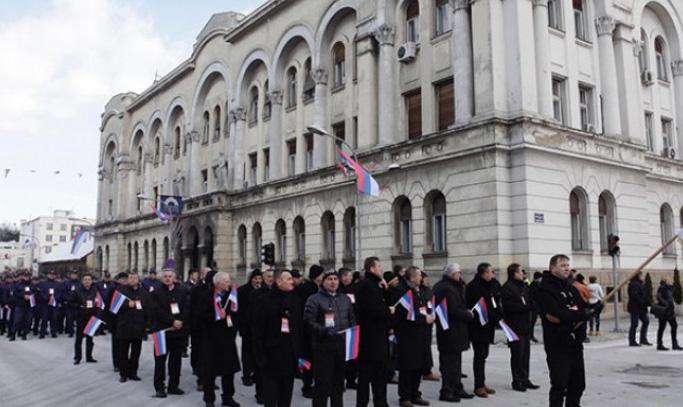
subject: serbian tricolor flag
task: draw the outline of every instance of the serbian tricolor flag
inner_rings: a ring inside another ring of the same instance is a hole
[[[435,313],[443,330],[448,330],[449,328],[448,316],[447,301],[444,297],[441,302],[437,305],[435,309]]]
[[[170,214],[163,212],[159,209],[153,205],[152,206],[152,210],[159,220],[160,220],[164,223],[168,223],[171,221],[172,217]]]
[[[103,321],[98,318],[94,316],[92,316],[89,320],[85,327],[83,331],[83,334],[91,337],[94,337],[98,329],[103,322]]]
[[[487,307],[485,299],[482,296],[479,301],[475,304],[472,310],[477,312],[477,313],[479,317],[480,324],[483,326],[487,324],[488,322],[488,314]]]
[[[399,299],[398,304],[404,307],[407,312],[406,319],[411,321],[415,321],[414,301],[412,292],[413,291],[409,290]]]
[[[377,182],[363,166],[354,160],[346,153],[338,147],[335,147],[338,153],[342,164],[350,168],[355,172],[357,180],[357,187],[360,192],[376,197],[380,195],[380,188]]]
[[[166,330],[162,330],[152,333],[152,337],[154,346],[154,353],[156,357],[161,356],[167,354],[166,337]]]
[[[57,307],[57,304],[56,299],[54,294],[50,294],[49,297],[48,301],[48,305],[52,307]]]
[[[97,307],[103,310],[105,310],[106,306],[104,301],[99,291],[97,291],[96,296],[95,303]]]
[[[311,368],[311,362],[303,358],[299,358],[298,361],[298,365],[299,369],[304,370],[310,370]]]
[[[504,320],[499,320],[499,324],[505,334],[507,338],[508,342],[512,342],[519,341],[520,338]]]
[[[35,308],[36,304],[35,294],[30,294],[29,297],[29,304],[31,308]]]
[[[358,356],[359,349],[360,329],[360,325],[356,325],[352,327],[339,332],[345,334],[345,361],[355,360]]]
[[[233,312],[237,312],[238,310],[238,298],[237,285],[233,284],[231,289],[229,293],[228,300],[230,303],[231,311]]]
[[[115,290],[113,294],[110,306],[110,310],[113,314],[117,314],[123,304],[128,298],[117,290]]]
[[[78,251],[84,243],[88,241],[90,237],[90,232],[87,231],[79,228],[77,233],[73,239],[73,241],[70,253],[73,254],[77,253]]]
[[[214,292],[214,302],[213,300],[214,306],[214,316],[216,321],[220,320],[222,319],[221,314],[222,309],[220,303],[222,299],[220,294],[216,289]]]

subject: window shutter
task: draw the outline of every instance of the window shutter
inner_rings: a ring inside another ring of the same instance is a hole
[[[454,89],[453,82],[451,79],[449,82],[443,83],[437,85],[438,109],[438,130],[446,130],[450,125],[454,123],[454,118],[455,114],[454,109]]]

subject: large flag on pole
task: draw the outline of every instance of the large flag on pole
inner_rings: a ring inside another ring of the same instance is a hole
[[[360,329],[360,325],[356,325],[339,332],[345,334],[345,361],[355,360],[358,356],[359,349]]]
[[[360,192],[376,197],[380,195],[380,188],[377,182],[363,166],[354,160],[346,153],[338,147],[335,147],[340,157],[342,163],[346,166],[350,168],[355,172],[357,180],[357,187]]]
[[[78,233],[73,240],[73,241],[71,249],[71,253],[72,255],[78,252],[79,249],[83,244],[89,240],[90,236],[90,232],[86,230],[81,228],[78,232]]]

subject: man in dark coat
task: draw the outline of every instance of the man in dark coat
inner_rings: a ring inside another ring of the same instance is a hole
[[[176,272],[172,269],[164,269],[162,275],[163,286],[152,291],[153,307],[152,332],[169,329],[166,333],[167,354],[155,357],[154,382],[157,397],[164,398],[167,394],[181,395],[185,393],[179,387],[183,348],[188,331],[190,307],[188,301],[188,295],[184,286],[176,284]],[[166,363],[168,359],[168,392],[166,392],[165,382],[166,376]]]
[[[294,287],[293,279],[290,273],[286,271],[279,271],[275,273],[273,289],[258,299],[256,303],[252,304],[254,316],[252,330],[254,360],[259,370],[263,372],[264,391],[263,400],[266,407],[288,407],[291,403],[294,380],[299,365],[298,361],[301,357],[301,336],[303,332],[303,324],[298,296],[293,293]]]
[[[18,281],[14,284],[12,299],[14,306],[14,316],[13,325],[10,336],[10,341],[14,340],[18,333],[22,340],[26,340],[30,328],[32,317],[32,308],[30,298],[35,295],[35,291],[32,287],[28,272],[24,272],[19,275]]]
[[[530,329],[530,339],[535,343],[539,343],[535,335],[534,330],[538,316],[538,308],[536,304],[536,293],[540,284],[543,273],[536,271],[533,276],[533,280],[529,286],[529,296],[531,300],[532,304],[531,318]]]
[[[69,272],[69,278],[65,281],[63,290],[64,294],[65,324],[65,332],[69,337],[73,337],[74,331],[74,325],[76,322],[76,317],[77,309],[68,303],[69,299],[72,297],[74,292],[79,288],[81,284],[78,279],[78,274],[74,271]]]
[[[335,407],[343,405],[343,399],[345,372],[345,336],[338,333],[355,325],[355,317],[352,303],[346,295],[338,293],[339,283],[338,274],[333,270],[329,270],[324,273],[320,290],[308,298],[304,311],[304,320],[312,335],[313,362],[312,364],[315,383],[312,407],[326,407],[328,398],[331,406]]]
[[[252,291],[260,288],[263,280],[262,274],[259,269],[254,269],[250,274],[247,282],[238,289],[238,301],[239,305],[238,314],[238,325],[239,333],[242,339],[241,344],[242,368],[242,381],[245,386],[249,386],[253,385],[255,368],[252,349],[252,343],[251,328],[249,323],[250,313],[252,310],[252,305],[250,302],[250,295]]]
[[[431,346],[429,339],[429,329],[434,321],[434,316],[428,312],[428,302],[432,299],[419,287],[422,277],[419,268],[412,266],[406,269],[405,278],[407,289],[404,294],[412,294],[412,309],[406,309],[404,305],[396,310],[396,322],[397,355],[399,375],[398,391],[400,405],[408,407],[415,405],[426,406],[430,403],[423,399],[419,390],[422,374],[429,367]]]
[[[190,329],[191,349],[190,362],[193,374],[197,377],[197,391],[204,391],[202,365],[203,341],[202,337],[203,327],[201,323],[201,308],[200,304],[203,298],[211,295],[212,279],[216,272],[208,268],[203,268],[200,274],[200,278],[197,284],[190,289],[190,297],[189,301],[190,307]]]
[[[357,284],[358,283],[353,281],[353,273],[351,269],[347,268],[340,268],[338,272],[340,281],[339,292],[346,295],[351,301],[354,307],[354,312],[356,312],[355,307],[355,295]],[[346,362],[345,376],[346,378],[346,389],[357,389],[357,359]]]
[[[119,369],[120,381],[122,383],[128,380],[137,381],[141,380],[137,374],[141,350],[142,340],[146,333],[146,329],[152,305],[150,295],[141,286],[139,276],[135,274],[130,274],[127,279],[127,286],[118,286],[119,292],[128,299],[122,306],[117,315],[116,321],[117,325],[115,330],[117,345],[117,365]]]
[[[254,304],[258,303],[259,299],[269,293],[272,288],[274,280],[274,270],[269,269],[262,272],[263,283],[262,283],[260,288],[252,290],[249,296],[249,303]],[[264,372],[257,368],[254,372],[255,396],[256,399],[259,404],[263,404],[263,397],[264,393],[263,386],[263,381],[262,379]],[[249,316],[250,325],[254,323],[254,313],[250,311]]]
[[[530,382],[529,377],[530,345],[531,315],[533,304],[529,294],[527,285],[524,281],[524,273],[520,264],[512,263],[507,268],[508,278],[501,290],[501,300],[504,319],[507,324],[518,336],[519,340],[508,342],[511,354],[512,389],[523,392],[529,389],[536,389],[540,387]]]
[[[387,305],[385,294],[388,287],[383,278],[382,264],[377,257],[367,257],[364,262],[365,278],[357,285],[355,297],[358,323],[360,327],[360,338],[358,364],[358,373],[357,406],[366,407],[370,399],[370,385],[372,385],[373,401],[376,407],[387,407],[387,364],[389,360],[389,347],[388,334],[391,322],[391,315],[395,312],[395,308]]]
[[[550,259],[550,270],[544,273],[536,298],[543,326],[544,345],[546,353],[551,385],[549,393],[549,407],[563,407],[566,399],[566,406],[580,406],[580,400],[585,387],[585,376],[583,352],[583,342],[586,337],[586,322],[594,312],[601,312],[602,302],[592,309],[586,308],[580,297],[578,291],[572,286],[569,278],[571,271],[570,262],[567,256],[559,254],[554,256]]]
[[[118,315],[111,312],[111,301],[114,294],[117,290],[127,286],[128,282],[128,273],[122,272],[115,276],[115,281],[108,286],[107,293],[103,297],[106,308],[101,314],[103,320],[108,326],[111,338],[111,342],[112,360],[114,371],[120,373],[119,364],[119,342],[117,339],[116,332]]]
[[[485,398],[496,391],[485,384],[485,365],[489,352],[489,346],[494,338],[495,327],[501,316],[499,305],[500,301],[499,294],[500,285],[495,278],[493,267],[488,263],[479,263],[475,277],[466,287],[466,301],[468,309],[472,309],[482,297],[485,301],[488,314],[488,321],[483,326],[479,318],[474,318],[469,324],[469,336],[474,351],[473,364],[475,387],[475,395]]]
[[[299,298],[301,304],[305,304],[310,296],[318,292],[322,279],[322,275],[324,270],[321,266],[314,264],[309,269],[309,279],[300,284],[295,291]],[[302,395],[306,398],[313,398],[313,368],[302,372]],[[303,344],[302,350],[304,358],[314,363],[312,355],[312,333],[309,326],[305,323],[304,327]],[[301,318],[303,319],[303,308]]]
[[[51,269],[47,274],[47,280],[38,284],[38,301],[39,311],[42,315],[41,319],[40,334],[42,340],[47,334],[47,326],[49,322],[51,337],[57,338],[57,315],[59,302],[62,302],[63,292],[62,290],[63,286],[55,280],[55,273]]]
[[[93,351],[94,347],[93,338],[84,334],[84,329],[91,317],[97,315],[98,309],[96,305],[97,294],[98,292],[93,283],[93,277],[89,274],[84,274],[81,279],[81,283],[76,290],[71,293],[69,304],[76,312],[75,316],[76,320],[75,345],[75,349],[74,364],[79,364],[82,358],[82,342],[85,335],[86,339],[86,362],[93,363],[97,362],[93,357]]]
[[[434,298],[434,307],[438,306],[445,300],[446,304],[448,323],[448,329],[444,329],[441,323],[437,323],[437,342],[439,353],[439,364],[442,377],[442,383],[439,400],[449,402],[458,402],[462,399],[470,399],[474,397],[472,394],[465,392],[461,382],[462,368],[462,352],[469,348],[468,325],[473,319],[473,313],[465,305],[465,285],[462,279],[460,266],[456,263],[445,266],[442,280],[435,285],[433,290]]]
[[[647,339],[647,332],[649,324],[649,320],[647,310],[648,304],[642,280],[642,270],[630,280],[628,287],[628,294],[629,298],[627,308],[631,318],[631,323],[629,331],[629,346],[637,347],[642,345],[651,346]],[[636,340],[636,333],[639,320],[641,324],[640,337],[640,344]]]
[[[216,377],[221,376],[222,400],[222,406],[240,407],[233,397],[235,392],[234,381],[234,374],[240,370],[240,364],[237,352],[236,341],[238,318],[236,309],[238,305],[229,300],[231,285],[230,275],[225,272],[217,272],[212,279],[211,290],[203,291],[203,298],[199,299],[198,304],[200,308],[197,312],[202,328],[202,358],[204,401],[207,407],[213,407],[216,399],[214,387]]]
[[[670,326],[671,330],[672,350],[683,350],[683,347],[679,346],[677,338],[677,324],[674,305],[673,288],[670,277],[667,276],[662,279],[656,295],[657,303],[662,306],[665,307],[663,312],[658,317],[657,346],[657,350],[662,351],[667,351],[670,350],[663,345],[663,336],[667,322]]]

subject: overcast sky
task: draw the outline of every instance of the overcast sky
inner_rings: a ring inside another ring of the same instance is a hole
[[[18,223],[22,219],[51,214],[53,209],[73,209],[79,217],[95,217],[100,114],[111,96],[124,91],[141,92],[151,84],[156,74],[163,75],[189,56],[196,36],[213,13],[231,10],[248,13],[266,0],[28,0],[17,1],[0,0],[0,222]]]

